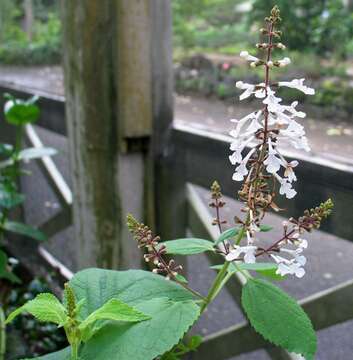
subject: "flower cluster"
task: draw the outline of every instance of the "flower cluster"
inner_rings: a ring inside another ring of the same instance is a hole
[[[164,259],[166,253],[166,249],[164,245],[159,245],[160,237],[158,236],[154,236],[152,232],[149,227],[143,224],[138,222],[130,213],[127,217],[127,224],[130,231],[134,236],[134,238],[138,243],[138,247],[146,249],[144,256],[145,261],[154,265],[155,267],[153,270],[154,273],[165,274],[167,279],[175,279],[178,275],[179,271],[183,269],[181,265],[177,265],[173,259],[168,261]]]
[[[268,248],[262,248],[254,245],[240,246],[233,246],[226,259],[228,261],[242,260],[247,263],[255,263],[258,256],[265,255],[270,256],[278,265],[277,274],[284,276],[288,274],[296,276],[300,278],[304,276],[305,272],[303,267],[306,263],[306,258],[302,254],[304,250],[308,247],[308,242],[301,237],[305,232],[309,232],[313,229],[319,229],[322,221],[330,215],[333,207],[333,203],[330,199],[315,208],[305,211],[303,216],[298,219],[291,218],[283,223],[283,236]],[[242,253],[245,256],[241,257]]]
[[[315,90],[303,84],[305,79],[299,79],[271,84],[270,79],[270,70],[274,67],[283,67],[289,65],[291,61],[288,57],[275,61],[272,60],[273,49],[286,49],[282,43],[273,40],[279,38],[281,33],[275,30],[276,23],[280,20],[278,11],[275,7],[268,20],[268,29],[261,29],[261,33],[268,37],[268,43],[257,44],[257,48],[266,51],[265,60],[261,60],[244,50],[239,55],[249,62],[252,67],[263,66],[265,71],[265,82],[257,84],[248,84],[241,81],[236,82],[236,87],[243,90],[239,100],[246,99],[252,95],[261,100],[264,106],[260,110],[253,112],[239,120],[230,120],[237,125],[230,133],[233,138],[231,145],[232,154],[230,158],[231,163],[236,166],[233,179],[239,181],[251,182],[251,177],[258,177],[260,172],[266,171],[280,187],[279,193],[289,198],[293,198],[297,194],[292,185],[297,180],[293,169],[298,165],[297,161],[287,162],[278,149],[281,144],[289,144],[297,149],[310,150],[303,126],[297,122],[297,118],[304,118],[306,114],[296,109],[298,102],[296,101],[289,105],[282,104],[282,99],[276,96],[274,88],[287,87],[299,90],[308,95],[313,95]]]
[[[285,50],[285,45],[278,41],[282,34],[275,28],[280,19],[279,8],[275,6],[266,20],[268,24],[267,29],[260,29],[261,34],[267,36],[267,42],[257,44],[257,48],[266,52],[265,61],[249,54],[246,50],[239,55],[249,62],[252,67],[263,66],[265,74],[265,82],[257,84],[248,84],[241,81],[236,82],[237,88],[243,90],[239,100],[254,96],[262,101],[263,106],[260,110],[252,112],[239,120],[233,119],[235,127],[230,133],[233,139],[230,148],[232,153],[229,158],[235,169],[232,180],[244,182],[238,196],[245,205],[243,211],[247,213],[246,221],[237,220],[244,230],[247,242],[246,246],[234,245],[225,254],[227,261],[241,260],[247,263],[255,263],[258,256],[267,255],[278,264],[277,273],[281,275],[291,274],[301,278],[305,273],[304,267],[306,260],[302,253],[308,247],[308,242],[300,237],[303,232],[319,227],[322,219],[329,215],[333,204],[330,200],[316,208],[305,212],[303,217],[296,220],[292,219],[284,223],[283,237],[268,248],[263,248],[258,245],[256,235],[260,230],[260,223],[268,209],[280,210],[274,201],[277,188],[279,193],[290,199],[297,195],[292,185],[297,179],[294,170],[299,162],[295,160],[288,162],[278,149],[280,145],[291,145],[297,149],[310,150],[303,126],[296,121],[307,116],[304,112],[297,110],[298,101],[288,105],[282,104],[282,99],[275,95],[275,88],[286,87],[296,89],[308,95],[313,95],[316,91],[304,84],[304,79],[297,79],[272,84],[270,80],[270,70],[275,67],[284,67],[292,63],[288,57],[273,61],[272,56],[275,49]]]

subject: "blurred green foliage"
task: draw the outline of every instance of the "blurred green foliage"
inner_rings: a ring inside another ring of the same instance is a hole
[[[276,4],[280,7],[282,16],[285,20],[283,24],[284,41],[290,49],[316,53],[321,56],[334,54],[337,58],[353,54],[353,13],[344,5],[342,0],[255,0],[251,1],[235,0],[173,0],[175,43],[176,47],[181,47],[187,50],[194,49],[202,49],[221,52],[231,52],[238,49],[240,45],[245,49],[258,40],[258,33],[252,30],[263,26],[264,19],[268,14],[270,9]],[[245,5],[252,6],[251,11],[246,11]]]
[[[342,0],[255,0],[253,4],[253,10],[249,14],[249,23],[260,25],[271,7],[275,5],[279,6],[281,10],[281,15],[285,20],[281,28],[284,33],[284,41],[290,49],[304,51],[304,50],[314,52],[319,55],[329,55],[334,54],[339,57],[347,55],[350,50],[346,45],[352,40],[353,34],[353,14],[344,5]]]
[[[224,50],[224,52],[233,52],[235,44],[237,50],[245,43],[249,43],[253,38],[249,33],[242,13],[239,12],[238,6],[244,3],[244,0],[173,0],[172,4],[174,27],[174,42],[175,46],[184,48],[185,50],[199,48],[213,50]]]
[[[23,29],[24,12],[23,1],[19,0],[0,0],[0,62],[7,64],[28,64],[32,65],[41,64],[51,64],[60,62],[61,56],[61,22],[59,16],[58,2],[47,0],[32,0],[33,7],[34,19],[32,29],[33,35],[31,39]]]

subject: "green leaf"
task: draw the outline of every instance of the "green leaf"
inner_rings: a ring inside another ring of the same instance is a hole
[[[8,209],[10,209],[21,204],[24,201],[25,197],[24,195],[10,190],[3,184],[0,184],[0,207]]]
[[[6,156],[10,156],[12,153],[14,149],[14,147],[10,144],[8,144],[0,143],[0,155],[2,155],[6,157]]]
[[[4,230],[12,232],[30,237],[38,241],[42,242],[47,240],[47,238],[45,234],[39,230],[32,227],[28,225],[22,223],[11,221],[6,221],[3,225]]]
[[[239,232],[240,228],[238,227],[234,227],[232,228],[227,230],[223,232],[220,236],[215,242],[216,245],[228,239],[235,237]]]
[[[196,335],[191,337],[187,344],[187,348],[188,347],[190,351],[196,351],[197,349],[201,344],[203,340],[202,336],[198,335]]]
[[[213,242],[207,240],[196,238],[184,238],[186,239],[181,239],[166,241],[159,244],[159,248],[164,245],[168,254],[183,255],[190,255],[202,253],[208,251],[215,251]]]
[[[263,232],[267,232],[272,230],[273,228],[272,226],[266,225],[260,225],[260,231]]]
[[[47,360],[71,360],[71,349],[72,348],[68,347],[64,349],[50,354],[39,357],[35,357],[34,359]],[[28,358],[22,360],[32,360],[33,358],[32,359]]]
[[[74,289],[77,300],[86,299],[81,311],[81,316],[85,318],[102,306],[112,298],[118,299],[152,318],[138,323],[106,323],[83,347],[80,355],[83,360],[116,360],[151,360],[171,349],[184,335],[191,325],[195,322],[199,315],[199,308],[195,303],[193,295],[175,282],[168,281],[161,276],[141,270],[117,271],[93,269],[88,269],[76,274],[70,282],[70,286]]]
[[[48,156],[52,156],[56,154],[57,154],[57,150],[53,148],[47,147],[40,147],[36,148],[30,148],[24,149],[19,152],[19,157],[18,155],[19,160],[30,160],[44,157]]]
[[[8,257],[6,253],[0,249],[0,279],[4,279],[9,281],[15,284],[19,284],[22,282],[21,281],[13,272],[8,270]]]
[[[255,271],[259,274],[263,276],[268,277],[274,280],[280,281],[285,279],[287,277],[279,275],[276,272],[278,268],[278,265],[274,263],[257,263],[251,264],[243,263],[238,265],[242,270],[250,270]]]
[[[32,123],[38,120],[40,113],[39,107],[30,102],[26,102],[22,100],[10,100],[6,102],[4,111],[7,122],[13,125],[23,125],[27,124]]]
[[[85,360],[103,360],[108,359],[115,360],[151,360],[162,354],[174,346],[190,327],[199,315],[199,308],[192,300],[175,302],[166,298],[156,298],[136,304],[137,309],[150,316],[151,320],[144,321],[136,324],[121,324],[111,323],[106,325],[93,337],[84,346],[81,353],[81,357]]]
[[[100,308],[92,313],[80,324],[79,328],[83,335],[85,333],[83,341],[87,341],[94,333],[90,328],[96,320],[108,320],[130,322],[138,322],[150,319],[150,317],[144,314],[132,307],[121,301],[117,299],[111,299],[105,304]]]
[[[242,304],[251,324],[255,329],[259,333],[266,339],[273,343],[286,349],[290,352],[294,352],[302,355],[308,360],[313,360],[317,347],[317,342],[315,333],[310,320],[306,314],[293,298],[277,287],[268,282],[257,279],[250,279],[243,288],[242,297]]]
[[[199,315],[199,308],[193,300],[193,296],[179,285],[171,281],[167,281],[161,276],[140,270],[118,271],[90,269],[77,273],[69,283],[74,290],[78,300],[86,299],[81,312],[83,317],[86,317],[112,298],[118,298],[143,313],[149,315],[151,319],[135,324],[131,323],[121,323],[113,322],[105,323],[95,335],[87,343],[83,345],[80,354],[80,360],[151,360],[166,352],[176,345]],[[70,360],[70,347],[65,350],[38,358],[42,360]]]
[[[178,274],[175,276],[176,280],[178,280],[180,282],[187,284],[188,282],[188,281],[185,277],[180,274]]]
[[[65,324],[67,317],[65,309],[63,306],[55,296],[49,293],[42,293],[37,295],[35,299],[31,300],[21,307],[12,312],[8,317],[6,321],[6,324],[12,321],[16,317],[23,312],[27,312],[31,314],[37,319],[42,322],[51,322],[61,326]]]

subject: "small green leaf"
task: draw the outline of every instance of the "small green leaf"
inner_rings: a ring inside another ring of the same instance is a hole
[[[259,274],[263,276],[268,277],[274,280],[280,281],[285,279],[285,277],[277,274],[276,272],[278,268],[278,265],[274,263],[257,263],[251,264],[244,263],[237,265],[243,270],[250,270],[255,271]]]
[[[230,262],[228,269],[228,273],[234,273],[238,271],[239,271],[232,262],[231,264]],[[224,264],[219,264],[221,265],[216,265],[210,266],[211,269],[216,270],[221,270],[223,268]]]
[[[15,284],[20,284],[21,282],[21,280],[10,270],[9,272],[8,267],[8,257],[5,252],[0,249],[0,279],[4,279],[9,281]]]
[[[203,340],[202,336],[196,335],[191,337],[187,344],[187,348],[188,347],[190,351],[196,351],[197,349],[201,344]]]
[[[239,232],[240,228],[238,227],[234,227],[232,228],[227,230],[223,232],[220,236],[215,242],[216,245],[228,239],[235,237]]]
[[[14,149],[14,147],[10,144],[5,144],[1,143],[0,146],[0,155],[2,155],[6,157],[6,156],[10,156],[12,153]]]
[[[178,280],[180,282],[187,284],[188,282],[188,280],[183,276],[179,274],[178,273],[175,277],[177,281]]]
[[[301,354],[308,360],[313,360],[317,347],[317,339],[310,320],[306,314],[296,301],[283,291],[269,282],[257,279],[250,279],[243,288],[242,295],[242,304],[251,324],[255,329],[259,333],[266,339],[273,343],[286,349],[290,352]]]
[[[80,324],[79,328],[82,333],[84,338],[85,343],[90,337],[94,335],[94,332],[91,332],[89,328],[98,320],[108,320],[128,322],[139,322],[147,320],[151,318],[150,316],[144,314],[133,307],[117,299],[111,299],[105,304],[103,306],[92,313]]]
[[[0,273],[6,269],[8,262],[8,258],[6,253],[0,249]]]
[[[4,111],[7,122],[13,125],[23,125],[27,124],[32,123],[38,120],[40,113],[39,107],[30,102],[26,102],[22,100],[8,100],[5,105]]]
[[[10,209],[21,204],[24,201],[25,197],[24,195],[13,191],[13,190],[7,188],[4,184],[0,184],[0,207],[7,208],[5,209]]]
[[[64,325],[67,319],[65,308],[63,306],[55,296],[49,293],[42,293],[38,295],[37,294],[36,298],[26,303],[26,304],[12,312],[8,317],[6,321],[6,324],[10,323],[13,319],[23,312],[27,312],[33,315],[37,319],[42,322],[51,322],[56,324],[60,326]]]
[[[213,242],[207,240],[196,238],[185,238],[181,239],[166,241],[159,244],[159,248],[164,245],[168,254],[183,255],[190,255],[202,253],[208,251],[215,251]]]
[[[272,230],[273,228],[272,226],[266,225],[260,225],[260,231],[263,232],[267,232]]]
[[[47,238],[45,234],[39,230],[32,227],[28,225],[22,223],[11,221],[6,221],[3,225],[4,230],[12,232],[30,237],[38,241],[42,242],[47,240]]]
[[[39,148],[28,148],[20,151],[19,156],[18,155],[19,160],[30,160],[44,157],[48,156],[52,156],[58,153],[56,149],[48,147],[41,147]]]

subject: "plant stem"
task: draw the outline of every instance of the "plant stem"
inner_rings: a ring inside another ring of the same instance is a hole
[[[5,315],[2,307],[0,307],[0,360],[4,360],[5,359],[6,347],[6,334]]]
[[[230,265],[230,262],[226,261],[223,266],[222,268],[217,275],[201,307],[200,313],[202,314],[206,309],[208,305],[212,302],[215,297],[219,292],[224,278],[227,274],[229,265]]]
[[[75,342],[71,344],[71,360],[77,360],[79,359],[78,354],[79,347],[79,343]]]

